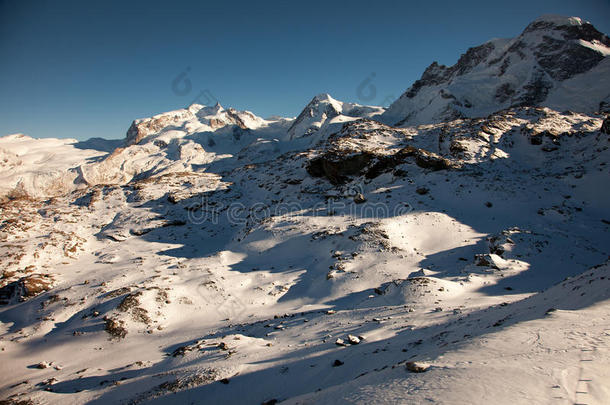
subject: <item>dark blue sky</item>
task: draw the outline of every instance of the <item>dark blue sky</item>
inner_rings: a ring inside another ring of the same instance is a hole
[[[529,22],[542,14],[576,15],[590,21],[601,31],[610,33],[610,4],[608,0],[586,1],[565,0],[492,2],[488,1],[349,1],[333,3],[321,1],[283,2],[220,1],[210,2],[105,1],[101,2],[65,1],[0,1],[0,136],[21,131],[35,137],[121,138],[133,119],[184,107],[199,95],[202,103],[214,96],[223,106],[249,110],[264,117],[272,115],[295,116],[314,95],[326,91],[339,100],[373,104],[388,104],[390,98],[397,98],[433,60],[452,65],[465,50],[494,37],[517,36]],[[377,92],[373,95],[365,89],[358,97],[358,86],[369,77]],[[191,84],[190,92],[181,81],[173,90],[171,82],[183,72]]]

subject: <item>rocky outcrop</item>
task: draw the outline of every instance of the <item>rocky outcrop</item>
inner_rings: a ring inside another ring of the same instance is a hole
[[[36,296],[51,289],[54,283],[54,279],[52,275],[44,273],[46,274],[31,274],[21,278],[15,282],[9,283],[0,288],[0,305],[6,305],[14,301],[23,301]]]
[[[134,120],[128,130],[126,136],[126,144],[131,145],[139,143],[147,136],[157,133],[163,129],[176,124],[181,123],[188,119],[191,119],[195,116],[188,110],[179,110],[170,113],[162,114],[149,118],[141,120]]]
[[[415,97],[420,89],[425,86],[436,85],[447,83],[455,76],[460,76],[469,72],[489,55],[494,50],[494,44],[489,42],[482,45],[468,49],[466,53],[462,55],[456,64],[450,67],[443,65],[439,65],[435,60],[424,72],[421,79],[417,80],[405,94],[409,98]]]
[[[307,172],[314,177],[326,177],[332,184],[342,184],[348,181],[350,177],[363,175],[367,178],[374,178],[386,172],[393,170],[399,165],[410,161],[422,168],[432,170],[443,170],[459,168],[459,164],[427,150],[408,145],[389,150],[377,147],[375,135],[388,134],[395,130],[397,136],[403,136],[402,130],[389,127],[382,124],[366,120],[345,123],[339,134],[331,136],[324,152],[310,160],[307,165]]]
[[[604,120],[600,129],[601,132],[606,134],[610,135],[610,116],[607,116]]]

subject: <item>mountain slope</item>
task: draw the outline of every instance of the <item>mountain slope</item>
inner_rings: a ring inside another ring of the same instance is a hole
[[[357,104],[342,102],[334,99],[328,94],[321,94],[314,97],[306,107],[302,111],[292,124],[288,131],[289,138],[293,139],[311,135],[332,122],[336,123],[344,122],[354,118],[374,117],[383,113],[384,109],[380,107],[364,106]]]
[[[0,404],[84,403],[328,404],[343,403],[608,403],[610,283],[610,118],[597,113],[561,111],[539,106],[509,107],[485,116],[398,127],[377,121],[384,109],[340,102],[325,94],[316,96],[296,119],[262,119],[247,112],[197,105],[135,121],[120,146],[104,141],[36,140],[20,135],[0,138],[0,168],[8,193],[0,205]],[[487,51],[476,50],[451,74],[448,84],[477,70]],[[561,37],[572,30],[560,19],[545,17],[526,35],[551,29]],[[573,99],[587,104],[597,93],[580,86]],[[590,76],[604,61],[559,83]],[[580,36],[586,28],[577,20],[569,20]],[[563,38],[561,51],[580,45]],[[52,181],[45,181],[44,168],[53,169]],[[497,40],[498,49],[509,43]]]
[[[346,122],[328,138],[256,163],[242,163],[238,155],[226,158],[234,163],[133,179],[122,185],[98,185],[47,201],[15,199],[1,207],[0,263],[3,267],[0,312],[2,396],[47,403],[74,402],[244,403],[244,391],[254,405],[274,399],[296,403],[356,401],[392,402],[401,397],[442,402],[476,402],[478,397],[543,402],[552,395],[575,399],[579,369],[571,366],[582,350],[593,350],[597,358],[586,367],[590,404],[603,403],[607,356],[603,332],[609,304],[607,266],[587,270],[607,260],[610,194],[602,191],[610,176],[608,140],[598,116],[524,107],[503,111],[484,119],[466,119],[414,128],[395,128],[367,119]],[[420,375],[407,374],[404,361],[425,360],[433,367]],[[544,386],[527,383],[533,367],[544,374]],[[433,386],[445,382],[430,395],[407,388]],[[583,276],[542,294],[538,292],[584,272]],[[515,382],[507,385],[500,375],[514,376]]]
[[[461,117],[481,117],[512,106],[547,106],[559,111],[568,110],[592,113],[608,107],[610,102],[610,39],[598,31],[589,23],[575,17],[544,16],[529,24],[519,37],[510,40],[496,39],[470,49],[451,67],[432,63],[418,80],[397,100],[388,108],[383,117],[384,122],[414,125],[449,120]]]

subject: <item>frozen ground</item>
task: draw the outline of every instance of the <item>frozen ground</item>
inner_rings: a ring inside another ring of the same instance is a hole
[[[610,404],[610,147],[609,86],[610,39],[582,19],[545,16],[531,23],[517,39],[491,41],[467,51],[453,67],[433,65],[388,109],[342,102],[326,94],[316,95],[297,117],[263,119],[247,111],[201,104],[133,121],[124,141],[35,139],[19,134],[0,138],[0,405],[108,403],[295,404],[385,403],[494,404]]]
[[[185,133],[161,144],[155,136],[109,155],[91,148],[80,162],[64,161],[53,164],[73,172],[103,172],[111,160],[150,148],[154,169],[130,174],[114,184],[87,184],[67,189],[67,194],[42,200],[26,195],[13,196],[1,209],[1,228],[0,385],[1,397],[12,403],[21,400],[33,403],[300,403],[500,403],[604,404],[609,400],[610,284],[609,135],[601,132],[601,116],[519,107],[490,116],[419,127],[394,128],[366,119],[336,117],[311,136],[277,139],[263,127],[236,136],[220,132],[214,147],[206,146],[214,132]],[[178,153],[185,144],[214,151],[210,159],[187,165]],[[424,367],[424,373],[408,371],[408,361]],[[277,142],[260,156],[261,141]],[[177,162],[181,170],[166,170]],[[25,162],[29,155],[14,153]]]

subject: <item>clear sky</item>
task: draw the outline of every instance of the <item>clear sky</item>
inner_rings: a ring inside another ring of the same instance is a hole
[[[468,48],[495,37],[517,36],[529,22],[542,14],[576,15],[590,21],[602,32],[610,33],[610,0],[492,1],[330,1],[171,1],[0,1],[0,136],[21,131],[34,137],[122,138],[132,120],[183,107],[198,97],[201,104],[216,98],[223,106],[249,110],[263,117],[274,115],[295,116],[315,94],[326,92],[340,100],[385,106],[409,87],[432,61],[450,65]]]

